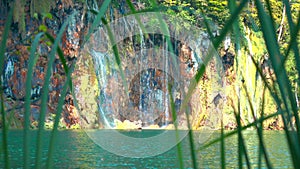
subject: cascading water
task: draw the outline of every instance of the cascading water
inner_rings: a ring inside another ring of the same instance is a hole
[[[109,24],[115,39],[117,43],[111,44],[106,27],[101,27],[92,35],[91,39],[85,46],[83,53],[88,55],[93,58],[93,68],[87,68],[94,70],[97,77],[98,83],[99,94],[95,96],[98,107],[98,123],[101,123],[104,128],[130,128],[165,127],[171,124],[176,124],[181,128],[187,128],[186,118],[198,119],[199,114],[206,114],[206,118],[199,118],[203,122],[194,122],[191,124],[201,123],[216,126],[218,119],[209,119],[207,111],[211,111],[213,113],[216,108],[212,103],[214,98],[218,95],[222,85],[221,75],[222,73],[220,63],[217,57],[212,57],[210,63],[207,54],[216,55],[211,48],[208,35],[198,30],[195,32],[179,32],[174,26],[169,28],[170,35],[166,35],[158,26],[159,21],[153,13],[149,13],[149,16],[139,16],[145,30],[142,29],[138,23],[135,16],[124,17]],[[207,79],[203,82],[210,81],[206,84],[211,89],[207,90],[199,85],[194,86],[196,91],[190,96],[190,100],[187,105],[188,109],[182,108],[182,104],[187,93],[189,86],[201,64],[205,64],[208,71],[205,75]],[[173,121],[172,111],[170,96],[172,97],[176,114],[176,121]],[[112,49],[113,45],[117,46],[120,59],[116,57]],[[203,91],[205,91],[206,106],[201,103],[204,97]],[[173,24],[168,18],[164,18],[167,24]],[[121,61],[120,65],[117,64],[116,59]],[[170,37],[170,42],[164,37]]]
[[[85,45],[82,54],[84,59],[79,62],[87,74],[81,74],[81,83],[77,87],[77,98],[81,115],[88,124],[97,123],[96,127],[108,129],[140,129],[149,128],[172,129],[176,127],[180,129],[188,129],[188,119],[192,128],[196,127],[205,130],[199,139],[201,143],[207,139],[212,131],[218,128],[221,112],[222,95],[221,91],[222,85],[222,66],[209,40],[208,35],[198,28],[193,28],[188,29],[182,26],[181,21],[163,14],[161,18],[169,30],[160,29],[161,20],[157,18],[157,13],[143,13],[124,17],[114,21],[104,27],[100,26],[93,34]],[[113,153],[130,157],[144,157],[153,156],[165,152],[174,146],[187,135],[188,130],[181,130],[175,134],[172,130],[164,130],[161,134],[143,138],[130,137],[118,130],[99,130],[95,131],[85,130],[88,136],[103,148]],[[206,66],[206,71],[196,84],[194,78],[201,66]],[[107,28],[109,27],[115,41],[111,41]],[[97,83],[91,81],[95,78],[91,78],[96,74]],[[114,46],[118,48],[117,53],[112,50]],[[145,146],[152,151],[144,151]],[[143,23],[143,30],[139,24]],[[127,147],[125,150],[119,147]]]

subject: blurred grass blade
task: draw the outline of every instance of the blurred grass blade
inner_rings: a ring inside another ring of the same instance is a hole
[[[291,122],[291,108],[294,113],[297,119],[297,109],[296,105],[295,100],[292,93],[291,88],[290,82],[287,76],[286,70],[282,68],[283,58],[279,50],[279,46],[276,39],[276,35],[273,25],[272,27],[273,20],[265,12],[262,4],[259,0],[255,0],[255,4],[258,12],[259,20],[261,24],[264,38],[266,45],[275,74],[277,78],[277,80],[286,111],[287,109],[288,122]],[[299,131],[300,133],[299,126],[300,128],[298,121],[299,117],[296,122],[297,132],[297,137],[291,137],[289,131],[285,130],[287,138],[290,151],[292,155],[293,162],[294,168],[300,168],[300,163],[298,163],[300,160]],[[285,118],[284,114],[281,118]],[[289,126],[285,126],[286,129]]]
[[[242,127],[241,120],[241,110],[240,99],[238,99],[237,103],[238,105],[237,109],[236,107],[232,100],[231,100],[230,104],[233,109],[233,110],[237,125],[238,145],[238,165],[240,169],[244,168],[243,167],[243,155],[244,155],[247,167],[247,168],[251,168],[250,162],[247,150],[245,143],[245,141],[242,134],[242,131],[246,129]],[[237,94],[234,89],[234,93],[237,97]],[[257,123],[258,122],[255,122],[255,126]]]
[[[63,66],[63,68],[66,74],[70,73],[69,72],[69,68],[67,64],[67,62],[64,56],[62,49],[58,46],[57,49],[57,53],[61,62],[61,63]],[[55,40],[53,36],[47,32],[45,34],[47,37],[52,43],[53,44]],[[71,89],[73,89],[73,85],[72,81],[69,81],[69,89],[73,90]]]
[[[115,60],[117,64],[118,68],[119,69],[122,80],[123,85],[125,88],[126,94],[129,95],[129,90],[125,76],[124,72],[122,68],[122,65],[118,49],[116,40],[115,39],[114,35],[109,25],[105,19],[103,18],[102,17],[102,21],[107,30],[109,39],[111,43]]]
[[[234,107],[235,116],[237,124],[238,141],[238,165],[240,169],[244,168],[243,167],[243,155],[244,155],[246,162],[248,168],[251,168],[247,152],[244,139],[242,135],[242,130],[243,132],[241,121],[240,102],[238,99],[238,108],[237,112],[235,108]]]
[[[63,110],[63,106],[66,94],[68,90],[72,90],[73,85],[72,84],[71,76],[72,72],[67,65],[67,63],[62,50],[58,45],[57,49],[57,53],[61,62],[63,65],[64,70],[67,76],[66,75],[66,80],[62,90],[61,95],[59,99],[57,109],[55,118],[53,128],[51,135],[48,152],[47,163],[47,168],[52,168],[53,162],[53,154],[55,146],[55,143],[57,135],[58,127],[61,116],[62,110]],[[46,33],[46,35],[51,42],[54,43],[55,39],[48,33]]]
[[[155,14],[158,19],[160,28],[165,38],[170,52],[173,53],[174,53],[173,45],[172,45],[170,37],[171,37],[170,32],[168,28],[168,26],[164,20],[163,19],[162,15],[158,12],[155,13]],[[150,0],[152,6],[157,7],[158,7],[157,2],[154,0]]]
[[[254,64],[259,74],[262,79],[265,86],[267,88],[274,100],[277,105],[281,105],[282,103],[282,101],[280,99],[278,94],[273,91],[267,81],[267,80],[263,74],[261,69],[255,61],[252,55],[251,57],[252,61]],[[288,142],[290,146],[291,138],[290,132],[289,130],[287,126],[288,126],[288,123],[286,117],[284,116],[284,112],[286,112],[286,110],[282,110],[281,106],[278,106],[278,112],[275,114],[281,115],[283,121],[285,133],[287,138],[287,142]],[[292,157],[295,152],[290,150]],[[263,121],[260,122],[263,123]],[[264,104],[264,99],[263,102]],[[262,109],[263,111],[263,108]]]
[[[220,148],[221,150],[221,168],[224,169],[226,168],[225,155],[225,145],[224,130],[223,125],[223,121],[221,118],[221,138],[220,136],[221,140]]]
[[[289,0],[283,0],[283,1],[285,8],[287,17],[288,23],[290,27],[289,28],[290,33],[294,32],[295,30],[295,24],[293,22],[292,16],[290,3]],[[293,34],[290,34],[291,37]],[[298,13],[300,12],[299,10]]]
[[[238,19],[239,15],[242,11],[242,10],[246,5],[248,2],[248,0],[245,0],[241,1],[241,2],[238,7],[237,7],[232,11],[230,16],[228,20],[226,21],[225,25],[220,32],[220,36],[217,37],[213,42],[214,47],[215,47],[217,50],[220,44],[221,44],[232,27],[232,26],[237,19]]]
[[[286,62],[291,55],[290,54],[291,49],[295,50],[294,46],[296,46],[296,50],[299,50],[297,44],[297,42],[298,36],[291,36],[287,49],[285,50],[284,59],[284,60],[281,66],[283,69]],[[295,28],[294,31],[290,34],[293,35],[298,35],[300,31],[300,12],[298,12],[298,18],[296,26],[295,24]],[[299,52],[297,52],[296,52],[295,57],[294,55],[296,62],[296,69],[298,73],[298,78],[299,76],[300,68],[297,67],[300,67],[297,60],[299,60],[300,59],[299,56]],[[297,81],[298,85],[300,85],[299,77]],[[298,57],[297,54],[297,53],[298,53]]]
[[[128,3],[129,8],[137,21],[139,25],[142,30],[143,33],[148,33],[147,32],[145,28],[143,24],[142,23],[137,11],[136,11],[132,2],[130,1],[132,0],[126,0],[127,5]],[[145,34],[145,36],[148,40],[148,37],[149,39],[148,34]]]
[[[179,141],[178,124],[176,121],[177,120],[177,116],[175,106],[171,89],[172,88],[170,84],[168,84],[168,91],[169,95],[170,105],[172,115],[173,125],[174,123],[176,137],[176,141],[179,142],[176,146],[177,148],[178,157],[179,163],[180,168],[183,169],[184,167],[182,151],[181,142],[180,143]]]
[[[43,32],[38,34],[37,34],[32,44],[30,49],[30,53],[27,71],[26,84],[25,106],[24,123],[24,148],[23,146],[24,154],[24,166],[22,166],[26,169],[29,168],[29,153],[30,155],[29,148],[30,138],[29,134],[30,120],[30,112],[31,106],[30,108],[31,102],[31,94],[32,84],[33,70],[35,67],[38,57],[38,56],[36,53],[36,51],[38,47],[40,39],[44,34]]]
[[[241,130],[240,111],[239,113],[240,107],[240,102],[238,99],[238,113],[235,109],[234,107],[234,109],[237,126],[238,140],[238,163],[239,169],[242,169],[243,164],[242,159],[243,159],[242,157],[243,151],[242,138],[243,140],[241,132],[242,128]]]
[[[2,146],[4,153],[4,163],[5,161],[4,167],[8,169],[9,168],[10,168],[9,158],[8,143],[8,129],[9,125],[6,122],[6,115],[4,105],[4,95],[2,78],[0,78],[0,94],[1,108],[0,108],[2,120],[2,130],[3,134],[2,139]],[[1,44],[0,49],[0,75],[4,74],[3,73],[3,70],[5,58],[6,45],[9,34],[10,27],[12,23],[14,7],[13,5],[9,12],[7,18],[2,36]]]
[[[60,96],[58,103],[57,108],[55,119],[52,132],[51,135],[48,154],[47,159],[47,167],[48,169],[53,168],[53,154],[55,146],[57,135],[58,128],[61,116],[63,109],[65,98],[66,95],[69,88],[69,82],[73,82],[71,80],[72,71],[69,71],[66,75],[66,80],[61,93]]]
[[[234,40],[236,41],[234,42],[235,46],[236,56],[237,54],[236,58],[242,56],[239,56],[240,46],[240,36],[239,21],[239,16],[237,16],[237,18],[233,23],[233,33],[235,37]],[[228,3],[229,5],[229,9],[232,16],[234,13],[234,9],[236,9],[236,1],[234,0],[229,0]]]
[[[161,14],[156,12],[155,14],[158,20],[159,24],[159,26],[166,41],[167,49],[165,49],[170,51],[170,53],[175,53],[173,47],[170,37],[171,37],[169,29],[167,24],[163,19],[162,15]],[[188,114],[188,112],[186,111],[184,111],[186,115],[187,119],[188,126],[189,132],[189,141],[191,148],[190,147],[191,152],[193,168],[197,169],[196,168],[198,167],[197,164],[195,152],[194,148],[193,137],[191,130],[190,125]],[[175,124],[176,136],[178,139],[178,127],[176,121],[176,114],[175,107],[174,103],[170,86],[168,87],[170,96],[171,104],[171,108],[173,121]],[[184,168],[183,164],[183,160],[182,156],[183,156],[180,145],[179,143],[177,148],[179,157],[180,165],[181,168]],[[150,2],[152,6],[157,7],[158,7],[157,3],[155,0],[151,0]],[[175,58],[171,56],[172,58],[172,62],[176,65],[177,65],[176,60]],[[186,106],[181,106],[180,110],[181,109],[185,109]],[[175,67],[175,71],[177,71],[178,67]]]
[[[263,146],[261,143],[262,142],[259,142],[258,159],[258,168],[261,169],[262,163]],[[261,117],[264,117],[265,100],[265,98],[266,84],[265,86],[264,84],[262,95],[261,113]],[[263,136],[263,121],[259,123],[259,133],[262,137]]]
[[[257,130],[259,142],[260,148],[261,148],[265,158],[266,163],[268,168],[273,168],[270,162],[268,155],[266,151],[266,149],[264,145],[263,139],[262,132],[260,132],[259,125],[261,123],[257,123],[255,126]],[[254,121],[257,121],[257,118],[256,118],[252,102],[247,89],[245,85],[243,83],[243,87],[245,91],[246,95],[250,108],[251,113],[253,117]]]
[[[259,124],[261,124],[261,128],[263,125],[263,121],[270,119],[282,114],[282,112],[285,112],[285,110],[282,110],[279,106],[279,108],[277,112],[267,116],[261,116],[260,118],[253,122],[241,128],[242,131],[254,126],[256,126]],[[271,88],[267,82],[267,81],[263,75],[261,70],[258,66],[258,65],[254,60],[252,56],[251,58],[257,69],[265,85],[265,88],[267,88],[271,94],[275,101],[277,105],[280,105],[281,102],[277,95],[271,90]],[[218,138],[209,142],[200,148],[199,150],[202,150],[222,140],[223,138]],[[234,135],[238,133],[238,130],[236,130],[225,134],[223,137],[225,139]],[[285,119],[284,118],[283,121],[285,125],[286,123]],[[264,100],[262,105],[263,106],[264,104]],[[287,128],[283,128],[286,130],[287,130]]]
[[[291,8],[288,0],[283,0],[285,7],[288,23],[289,27],[290,39],[291,39],[289,45],[293,49],[294,53],[294,57],[296,61],[296,69],[298,73],[298,78],[297,82],[299,86],[300,84],[299,78],[300,76],[300,63],[299,48],[297,44],[297,41],[293,39],[294,36],[297,40],[298,34],[299,29],[300,15],[300,11],[298,11],[298,22],[296,26],[293,22],[291,10]],[[295,118],[297,125],[298,123],[299,128],[296,129],[300,130],[300,123],[297,111],[294,111]],[[286,58],[288,57],[286,54]]]
[[[272,90],[261,70],[258,65],[255,61],[253,57],[251,57],[252,61],[254,64],[259,74],[262,79],[264,84],[267,88],[277,105],[281,105],[282,103],[282,101],[280,99],[278,94],[274,92],[277,90],[274,91]],[[282,118],[284,126],[288,126],[288,123],[286,117],[284,116],[284,112],[286,112],[286,110],[282,110],[281,106],[278,106],[278,112],[276,114],[280,115]],[[290,146],[291,138],[290,132],[288,128],[289,127],[284,127],[284,130],[287,138],[287,142],[289,143]],[[294,154],[295,152],[290,150],[291,154]],[[261,123],[263,122],[262,120]]]
[[[111,1],[112,0],[105,0],[101,6],[100,10],[99,11],[96,16],[96,17],[93,22],[90,28],[88,33],[85,37],[85,41],[83,42],[87,42],[89,39],[91,35],[95,30],[96,27],[99,26],[100,22],[101,22],[101,18],[103,18],[103,16],[104,16]]]
[[[202,18],[203,16],[203,19],[204,25],[210,38],[210,40],[213,40],[214,37],[210,26],[209,25],[209,21],[206,15],[205,14],[205,13],[202,8],[200,8],[201,12],[200,13]]]
[[[266,5],[263,6],[266,6],[268,14],[266,13],[268,15],[266,15],[270,20],[268,27],[271,27],[274,32],[271,33],[275,33],[275,25],[275,21],[272,14],[273,14],[272,6],[270,2],[270,0],[266,0],[264,1]],[[273,34],[275,35],[277,34]]]
[[[43,138],[44,122],[48,106],[47,104],[48,100],[49,88],[52,70],[52,66],[54,62],[57,49],[57,48],[60,43],[63,34],[65,29],[70,21],[75,15],[76,13],[71,14],[61,27],[57,35],[48,57],[49,59],[47,65],[47,69],[44,82],[42,89],[41,104],[40,114],[39,118],[38,131],[37,148],[36,155],[36,168],[42,168],[41,164],[42,160]]]
[[[279,46],[277,42],[275,30],[273,26],[272,25],[273,22],[264,10],[262,5],[260,1],[256,0],[256,4],[259,15],[259,19],[261,23],[262,27],[263,34],[270,57],[271,62],[275,72],[279,85],[282,96],[284,97],[288,96],[287,87],[290,87],[289,81],[287,77],[285,69],[281,69],[283,68],[281,66],[283,62],[283,58],[281,55],[279,50]],[[290,112],[288,108],[288,104],[287,99],[286,97],[285,99],[283,99],[286,108],[287,108],[288,115],[290,118]]]
[[[186,115],[188,127],[189,133],[188,131],[189,137],[189,141],[191,153],[193,168],[196,169],[198,168],[197,160],[196,155],[196,151],[194,142],[194,138],[191,125],[190,122],[189,114],[188,112],[192,111],[187,109],[189,109],[189,107],[186,107],[186,112],[185,110],[186,114],[185,112]]]
[[[69,72],[69,67],[67,66],[67,62],[63,54],[63,51],[62,50],[58,45],[57,49],[57,53],[61,62],[61,63],[63,66],[64,70],[66,74]],[[52,35],[47,32],[45,34],[49,40],[50,40],[53,45],[55,41],[55,39]]]
[[[259,118],[258,120],[251,123],[245,126],[242,126],[241,129],[242,131],[250,128],[255,126],[256,125],[258,124],[256,123],[260,123],[264,121],[275,117],[281,114],[282,114],[279,110],[278,112],[271,114],[262,118]],[[221,138],[217,138],[213,140],[200,147],[197,151],[203,150],[211,146],[216,143],[221,141]],[[224,139],[225,139],[232,136],[236,135],[238,132],[238,130],[234,130],[224,134]]]
[[[169,50],[169,52],[173,54],[175,53],[173,47],[172,42],[171,44],[171,40],[170,36],[171,37],[169,29],[167,24],[160,13],[158,12],[155,13],[155,14],[159,22],[159,26],[165,39],[167,43],[166,42],[167,48],[164,50]],[[156,1],[155,0],[151,0],[150,2],[151,4],[154,8],[158,7],[158,5]],[[172,61],[174,65],[178,65],[177,61],[174,55],[171,55]],[[179,71],[177,66],[174,66],[175,70],[173,70],[177,72]]]
[[[250,159],[248,153],[244,138],[243,137],[241,132],[240,134],[240,139],[242,147],[242,155],[243,153],[245,158],[246,164],[248,169],[251,169]]]
[[[241,123],[240,100],[238,100],[238,108],[237,113],[235,109],[234,109],[236,113],[235,114],[236,121],[237,125],[238,137],[238,165],[240,169],[244,168],[243,167],[243,159],[242,155],[245,154],[247,165],[249,162],[247,156],[247,154],[244,147],[245,147],[244,142],[242,135],[242,131],[241,127],[242,127]],[[235,52],[236,56],[235,59],[236,61],[234,62],[238,63],[238,57],[242,57],[240,55],[240,36],[239,23],[238,21],[239,15],[237,15],[235,20],[233,21],[232,26],[235,43]],[[236,9],[236,1],[232,0],[228,0],[229,12],[230,10],[231,17],[234,13],[234,9]],[[240,72],[238,68],[238,65],[236,64],[237,75],[239,79],[239,76]],[[238,96],[239,99],[240,97],[240,91],[237,91],[236,96]],[[249,164],[248,167],[249,169]]]
[[[289,41],[288,47],[285,54],[285,59],[286,61],[288,57],[290,53],[290,52],[294,45],[297,45],[297,42],[298,36],[291,36],[290,43]],[[300,31],[300,11],[298,14],[298,18],[297,23],[294,30],[291,35],[298,35]],[[299,73],[298,65],[295,66],[297,66],[297,70]],[[297,59],[296,57],[295,59]]]
[[[247,4],[248,0],[243,0],[240,4],[232,13],[232,14],[228,20],[225,24],[224,28],[221,31],[220,36],[219,36],[214,40],[213,41],[213,45],[216,50],[222,42],[225,37],[233,24],[238,17],[238,16],[246,4]],[[194,77],[194,78],[193,82],[192,80],[188,88],[188,92],[187,92],[186,96],[183,101],[182,106],[183,109],[179,111],[181,111],[184,110],[187,105],[188,101],[189,101],[194,90],[200,79],[205,71],[205,65],[209,62],[211,58],[213,53],[214,53],[212,48],[208,52],[208,54],[203,62],[205,64],[201,64],[199,67],[199,69]]]

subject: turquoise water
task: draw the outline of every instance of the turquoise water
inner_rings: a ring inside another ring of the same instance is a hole
[[[138,168],[179,168],[178,156],[176,146],[168,151],[153,157],[141,158],[134,158],[119,156],[109,152],[94,143],[87,135],[84,131],[75,131],[68,130],[64,131],[59,131],[58,134],[57,141],[54,153],[54,168]],[[292,168],[286,143],[284,133],[276,131],[264,131],[265,142],[269,156],[269,157],[274,168]],[[9,147],[10,164],[12,168],[22,168],[23,158],[23,132],[18,130],[9,131]],[[197,152],[197,156],[199,168],[220,168],[220,144],[216,144],[201,151]],[[245,131],[243,134],[245,138],[251,164],[251,168],[257,168],[258,150],[257,137],[255,131]],[[237,140],[236,135],[227,139],[226,140],[226,160],[227,168],[237,168],[238,161],[237,150]],[[192,168],[190,148],[188,138],[184,138],[181,144],[183,158],[184,168]],[[141,131],[131,131],[123,132],[123,134],[137,138],[145,138],[154,136],[162,133],[162,131],[154,130],[145,130]],[[31,131],[30,158],[30,163],[32,168],[34,168],[35,158],[36,131]],[[45,165],[47,158],[50,132],[46,131],[43,143],[43,165]],[[195,137],[196,147],[202,146],[199,142],[202,135],[198,132],[194,132]],[[1,146],[0,153],[1,153],[0,168],[4,168],[3,152]],[[219,135],[219,132],[214,132],[210,139]],[[0,133],[0,137],[2,137],[2,133]]]

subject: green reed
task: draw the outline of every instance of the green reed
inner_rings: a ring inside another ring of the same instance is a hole
[[[247,155],[244,148],[244,140],[241,133],[248,128],[254,126],[257,128],[257,133],[259,140],[259,155],[258,162],[260,168],[261,166],[261,155],[263,155],[265,159],[267,167],[272,169],[272,165],[268,159],[268,155],[264,144],[262,132],[262,125],[264,121],[272,117],[279,115],[283,118],[285,132],[294,168],[299,168],[300,148],[299,139],[299,120],[297,104],[296,102],[286,70],[284,66],[285,61],[289,56],[290,50],[293,50],[296,62],[296,68],[299,75],[300,69],[299,54],[299,50],[297,42],[297,36],[299,32],[300,17],[300,13],[299,13],[296,25],[292,20],[290,7],[288,1],[284,0],[287,10],[287,15],[289,26],[289,30],[291,37],[288,45],[288,49],[284,55],[279,51],[280,47],[276,39],[276,32],[274,26],[274,18],[271,17],[272,13],[269,0],[266,1],[267,9],[264,9],[262,2],[258,0],[255,0],[255,5],[258,12],[259,20],[261,25],[261,29],[270,58],[272,66],[274,69],[277,79],[276,83],[279,87],[279,93],[272,90],[274,86],[270,86],[263,75],[261,70],[252,56],[252,59],[263,81],[265,86],[270,92],[275,101],[278,106],[278,111],[268,116],[264,116],[264,102],[263,100],[261,111],[261,118],[255,118],[253,122],[243,127],[240,123],[240,112],[236,113],[237,130],[228,133],[223,135],[219,138],[211,141],[199,149],[200,150],[225,139],[235,134],[238,134],[239,146],[238,154],[239,158],[239,168],[243,168],[242,160],[242,154]],[[289,123],[292,117],[295,117],[296,127],[289,130]],[[254,112],[252,104],[250,100],[250,97],[247,93],[247,99],[248,99],[251,111],[254,117]],[[225,27],[233,27],[233,32],[237,29],[233,22],[233,24],[225,24]],[[238,12],[234,18],[238,18],[241,12]],[[249,167],[248,161],[246,157],[247,166]],[[296,83],[300,83],[298,79]],[[265,93],[263,91],[263,99]],[[223,147],[220,151],[224,151]],[[239,34],[237,31],[235,35]],[[221,165],[225,168],[224,164]],[[231,18],[233,15],[231,12]]]
[[[255,2],[259,15],[259,19],[262,26],[263,35],[265,40],[267,49],[270,56],[271,63],[274,69],[277,79],[276,83],[279,85],[281,99],[284,104],[285,112],[282,112],[281,116],[284,121],[291,121],[292,114],[295,118],[296,124],[296,128],[292,128],[293,132],[289,131],[286,123],[285,125],[285,131],[294,167],[299,169],[300,165],[300,146],[299,141],[300,137],[299,132],[300,132],[299,127],[299,121],[298,110],[296,100],[293,95],[292,88],[285,69],[283,66],[284,61],[283,56],[280,52],[278,43],[276,40],[276,32],[274,26],[273,28],[274,19],[267,14],[262,5],[260,1],[256,0]],[[299,52],[297,42],[290,42],[289,45],[294,47]],[[294,25],[290,23],[290,29],[292,33],[295,28]],[[299,58],[298,52],[294,52],[295,58]],[[271,13],[270,7],[269,9],[268,13]],[[299,74],[300,69],[297,69]],[[294,34],[290,36],[295,36]],[[289,17],[289,13],[287,16]],[[299,65],[299,63],[296,64]]]
[[[4,95],[2,87],[3,85],[2,78],[0,78],[0,86],[1,84],[0,91],[0,99],[1,105],[0,109],[2,118],[2,133],[3,131],[2,140],[2,147],[4,155],[4,163],[5,161],[4,167],[6,168],[10,168],[9,158],[8,143],[8,138],[7,140],[8,134],[8,130],[9,126],[7,122],[6,121],[6,114],[4,104]],[[2,39],[0,49],[0,67],[3,68],[4,64],[5,57],[5,53],[7,41],[9,34],[10,27],[12,22],[13,14],[13,6],[12,8],[9,12],[2,37]],[[3,69],[0,69],[0,75],[4,74],[3,73]],[[1,152],[1,148],[0,150]]]
[[[31,89],[32,83],[31,85],[33,73],[35,65],[37,61],[38,57],[36,54],[36,50],[39,42],[44,33],[42,32],[43,33],[39,33],[35,38],[31,46],[29,60],[27,77],[26,78],[26,86],[25,105],[24,125],[24,143],[23,147],[24,155],[24,168],[29,168],[29,147],[30,139],[29,135],[30,131],[30,114],[31,94],[31,90],[27,90],[30,89]]]

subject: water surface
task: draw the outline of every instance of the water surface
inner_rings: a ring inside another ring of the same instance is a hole
[[[168,151],[153,157],[141,158],[133,158],[116,155],[107,151],[93,142],[84,131],[65,130],[60,132],[59,130],[54,153],[54,168],[139,168],[179,168],[178,153],[176,146]],[[277,131],[264,131],[265,145],[266,145],[270,160],[274,168],[292,168],[292,166],[288,151],[284,133]],[[9,133],[9,143],[8,147],[9,151],[10,163],[12,168],[22,168],[23,160],[23,132],[20,130],[11,130]],[[200,168],[220,168],[220,144],[215,144],[201,151],[196,152],[197,158],[197,163]],[[258,143],[257,136],[255,131],[245,131],[243,135],[246,141],[247,148],[252,168],[258,168]],[[238,161],[237,148],[237,137],[233,136],[225,140],[226,142],[226,163],[228,168],[237,168]],[[190,151],[189,140],[186,136],[181,143],[181,145],[184,168],[192,168],[191,152]],[[161,133],[163,131],[155,130],[144,130],[142,131],[122,131],[125,135],[137,138],[143,138],[152,137]],[[34,169],[35,159],[36,137],[37,131],[31,131],[30,156],[30,165]],[[43,165],[45,166],[47,158],[50,132],[46,130],[43,141]],[[203,135],[198,132],[194,132],[195,140],[195,146],[197,147],[201,146],[200,139]],[[0,164],[0,168],[4,167],[3,152],[1,146],[0,153],[1,157]],[[214,132],[210,139],[218,137],[220,133]],[[265,161],[262,159],[263,165],[266,169]],[[0,133],[0,136],[2,140],[2,133]],[[147,151],[146,147],[144,151]]]

